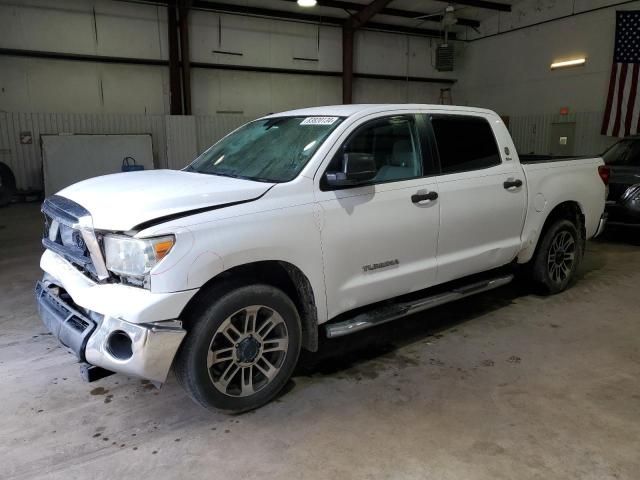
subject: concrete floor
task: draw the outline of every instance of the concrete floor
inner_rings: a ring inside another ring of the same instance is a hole
[[[115,375],[91,385],[81,382],[75,362],[44,329],[36,315],[32,291],[39,272],[41,221],[36,205],[17,205],[0,210],[0,406],[0,478],[139,478],[311,479],[315,478],[470,479],[638,479],[640,464],[640,247],[623,241],[624,233],[590,244],[579,281],[571,290],[549,299],[535,296],[514,285],[337,341],[323,343],[320,354],[306,356],[285,395],[259,410],[239,417],[209,412],[191,403],[172,377],[161,391],[137,379]]]

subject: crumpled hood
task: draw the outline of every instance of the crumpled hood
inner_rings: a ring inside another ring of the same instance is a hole
[[[58,195],[68,198],[86,208],[92,215],[94,228],[104,230],[127,231],[138,225],[158,218],[183,212],[238,202],[249,201],[263,195],[273,184],[219,176],[172,170],[147,170],[149,171],[128,172],[102,176],[79,182],[60,191]]]

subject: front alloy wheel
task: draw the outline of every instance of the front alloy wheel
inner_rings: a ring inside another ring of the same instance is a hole
[[[288,350],[289,338],[286,324],[280,314],[265,305],[252,305],[236,312],[224,320],[213,336],[207,357],[207,367],[211,381],[217,390],[224,394],[235,397],[244,397],[252,395],[263,389],[276,377],[282,366]]]

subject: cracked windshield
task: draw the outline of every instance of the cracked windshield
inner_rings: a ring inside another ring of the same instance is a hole
[[[184,170],[188,171],[266,182],[286,182],[295,178],[330,133],[343,119],[339,117],[301,116],[279,117],[254,121],[232,133],[206,151]]]

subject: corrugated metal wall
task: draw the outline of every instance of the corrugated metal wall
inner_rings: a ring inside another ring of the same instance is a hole
[[[229,132],[253,118],[239,115],[195,116],[136,115],[77,114],[63,113],[18,113],[0,112],[0,160],[10,166],[16,176],[18,188],[42,188],[42,156],[39,136],[46,134],[135,134],[147,133],[152,135],[154,162],[156,168],[182,168],[207,148]],[[29,132],[31,136],[31,143],[21,144],[21,132]]]
[[[167,151],[168,168],[175,169],[181,169],[191,162],[198,154],[196,134],[196,118],[192,116],[171,115],[166,117]]]
[[[598,155],[618,139],[611,137],[607,137],[600,134],[600,130],[603,114],[599,112],[582,112],[562,116],[554,114],[509,117],[509,128],[518,152],[525,154],[549,154],[551,127],[553,123],[576,123],[576,137],[573,155]]]
[[[8,164],[15,174],[19,188],[42,188],[42,158],[40,136],[46,134],[152,134],[154,163],[156,167],[167,167],[165,115],[139,115],[44,113],[0,113],[0,161]],[[31,143],[21,144],[21,132],[31,133]]]

